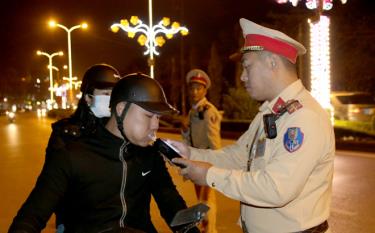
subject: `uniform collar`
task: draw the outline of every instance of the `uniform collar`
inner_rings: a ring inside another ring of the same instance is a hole
[[[201,106],[204,105],[207,101],[206,97],[202,98],[200,101],[191,107],[196,110]]]
[[[259,109],[262,112],[269,110],[268,111],[276,113],[279,108],[284,105],[287,101],[295,98],[304,88],[304,87],[300,79],[299,79],[294,82],[288,86],[276,97],[271,101],[265,101],[261,106]]]

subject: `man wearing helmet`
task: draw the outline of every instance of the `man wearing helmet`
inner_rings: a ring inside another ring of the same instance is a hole
[[[158,82],[142,74],[131,74],[119,80],[113,89],[110,100],[111,114],[110,118],[105,125],[98,124],[96,129],[91,135],[85,135],[67,143],[65,147],[54,150],[53,154],[47,156],[46,162],[35,186],[32,192],[14,219],[9,232],[41,232],[59,201],[66,196],[75,197],[66,204],[65,232],[84,233],[111,232],[157,232],[151,221],[150,214],[151,194],[158,205],[161,214],[168,224],[178,211],[186,208],[186,204],[177,191],[168,172],[163,159],[151,145],[159,125],[159,117],[164,114],[172,113],[176,111],[168,102],[161,87]],[[188,232],[197,232],[196,228]]]
[[[186,80],[188,87],[191,106],[186,123],[182,122],[182,135],[185,142],[192,147],[203,149],[219,149],[221,146],[220,128],[221,124],[221,115],[215,106],[207,100],[206,95],[211,83],[209,76],[202,69],[191,69],[186,76]],[[216,233],[216,198],[214,190],[206,186],[195,185],[195,189],[198,200],[207,203],[210,208],[210,212],[208,213],[208,217],[202,224],[202,232],[211,233]]]

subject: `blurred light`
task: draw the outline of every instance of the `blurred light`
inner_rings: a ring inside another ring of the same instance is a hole
[[[15,117],[15,113],[14,112],[10,112],[7,114],[9,118],[14,118]]]
[[[350,114],[351,113],[355,113],[356,114],[360,113],[360,109],[358,108],[351,108],[353,109],[349,109]]]
[[[56,22],[54,20],[50,20],[48,23],[50,27],[56,27]]]
[[[38,108],[37,111],[37,116],[40,117],[45,117],[46,115],[47,110],[44,108]]]
[[[17,107],[14,103],[11,108],[12,110],[12,112],[16,112],[17,111]]]
[[[7,132],[5,133],[6,137],[7,144],[10,145],[14,146],[18,145],[19,147],[20,140],[20,136],[19,134],[20,130],[18,128],[18,124],[8,124],[8,127],[6,129]],[[2,140],[4,140],[3,137]]]

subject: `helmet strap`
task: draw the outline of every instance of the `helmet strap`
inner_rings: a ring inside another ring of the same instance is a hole
[[[117,125],[117,126],[120,132],[124,139],[124,141],[128,141],[127,137],[126,137],[124,132],[123,121],[126,115],[126,113],[127,113],[131,103],[130,102],[126,102],[125,106],[120,116],[118,115],[117,114],[117,110],[116,112],[116,116],[115,114]]]

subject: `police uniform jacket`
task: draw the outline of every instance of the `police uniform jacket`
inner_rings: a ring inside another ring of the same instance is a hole
[[[197,148],[210,149],[217,149],[221,147],[220,127],[221,125],[221,115],[215,106],[211,103],[205,98],[203,98],[190,110],[188,115],[189,121],[189,128],[187,132],[182,132],[183,139],[187,144]]]
[[[241,201],[241,218],[245,222],[247,230],[252,233],[297,232],[318,225],[328,219],[332,190],[333,165],[335,149],[335,138],[328,114],[315,100],[303,86],[299,79],[282,91],[280,95],[270,102],[266,102],[260,107],[260,111],[250,125],[249,129],[234,144],[215,151],[203,151],[191,148],[192,154],[191,159],[211,162],[214,166],[209,169],[206,178],[207,184],[229,197]],[[301,106],[293,112],[287,112],[276,121],[278,135],[273,139],[265,138],[262,118],[264,114],[269,113],[274,110],[280,100],[287,101],[293,99],[298,100]],[[247,166],[249,154],[253,154],[253,159],[249,172]],[[252,146],[253,152],[249,153]]]
[[[127,226],[147,232],[157,232],[151,221],[150,214],[150,208],[151,194],[154,198],[165,221],[169,224],[177,211],[186,208],[186,204],[177,191],[168,172],[162,157],[151,147],[141,147],[128,143],[110,133],[102,125],[91,137],[82,137],[67,144],[64,148],[53,150],[53,154],[47,155],[43,169],[32,192],[14,219],[9,231],[10,233],[21,232],[40,232],[43,228],[61,199],[67,196],[70,201],[66,203],[66,217],[64,222],[66,233],[120,232],[120,227]]]

